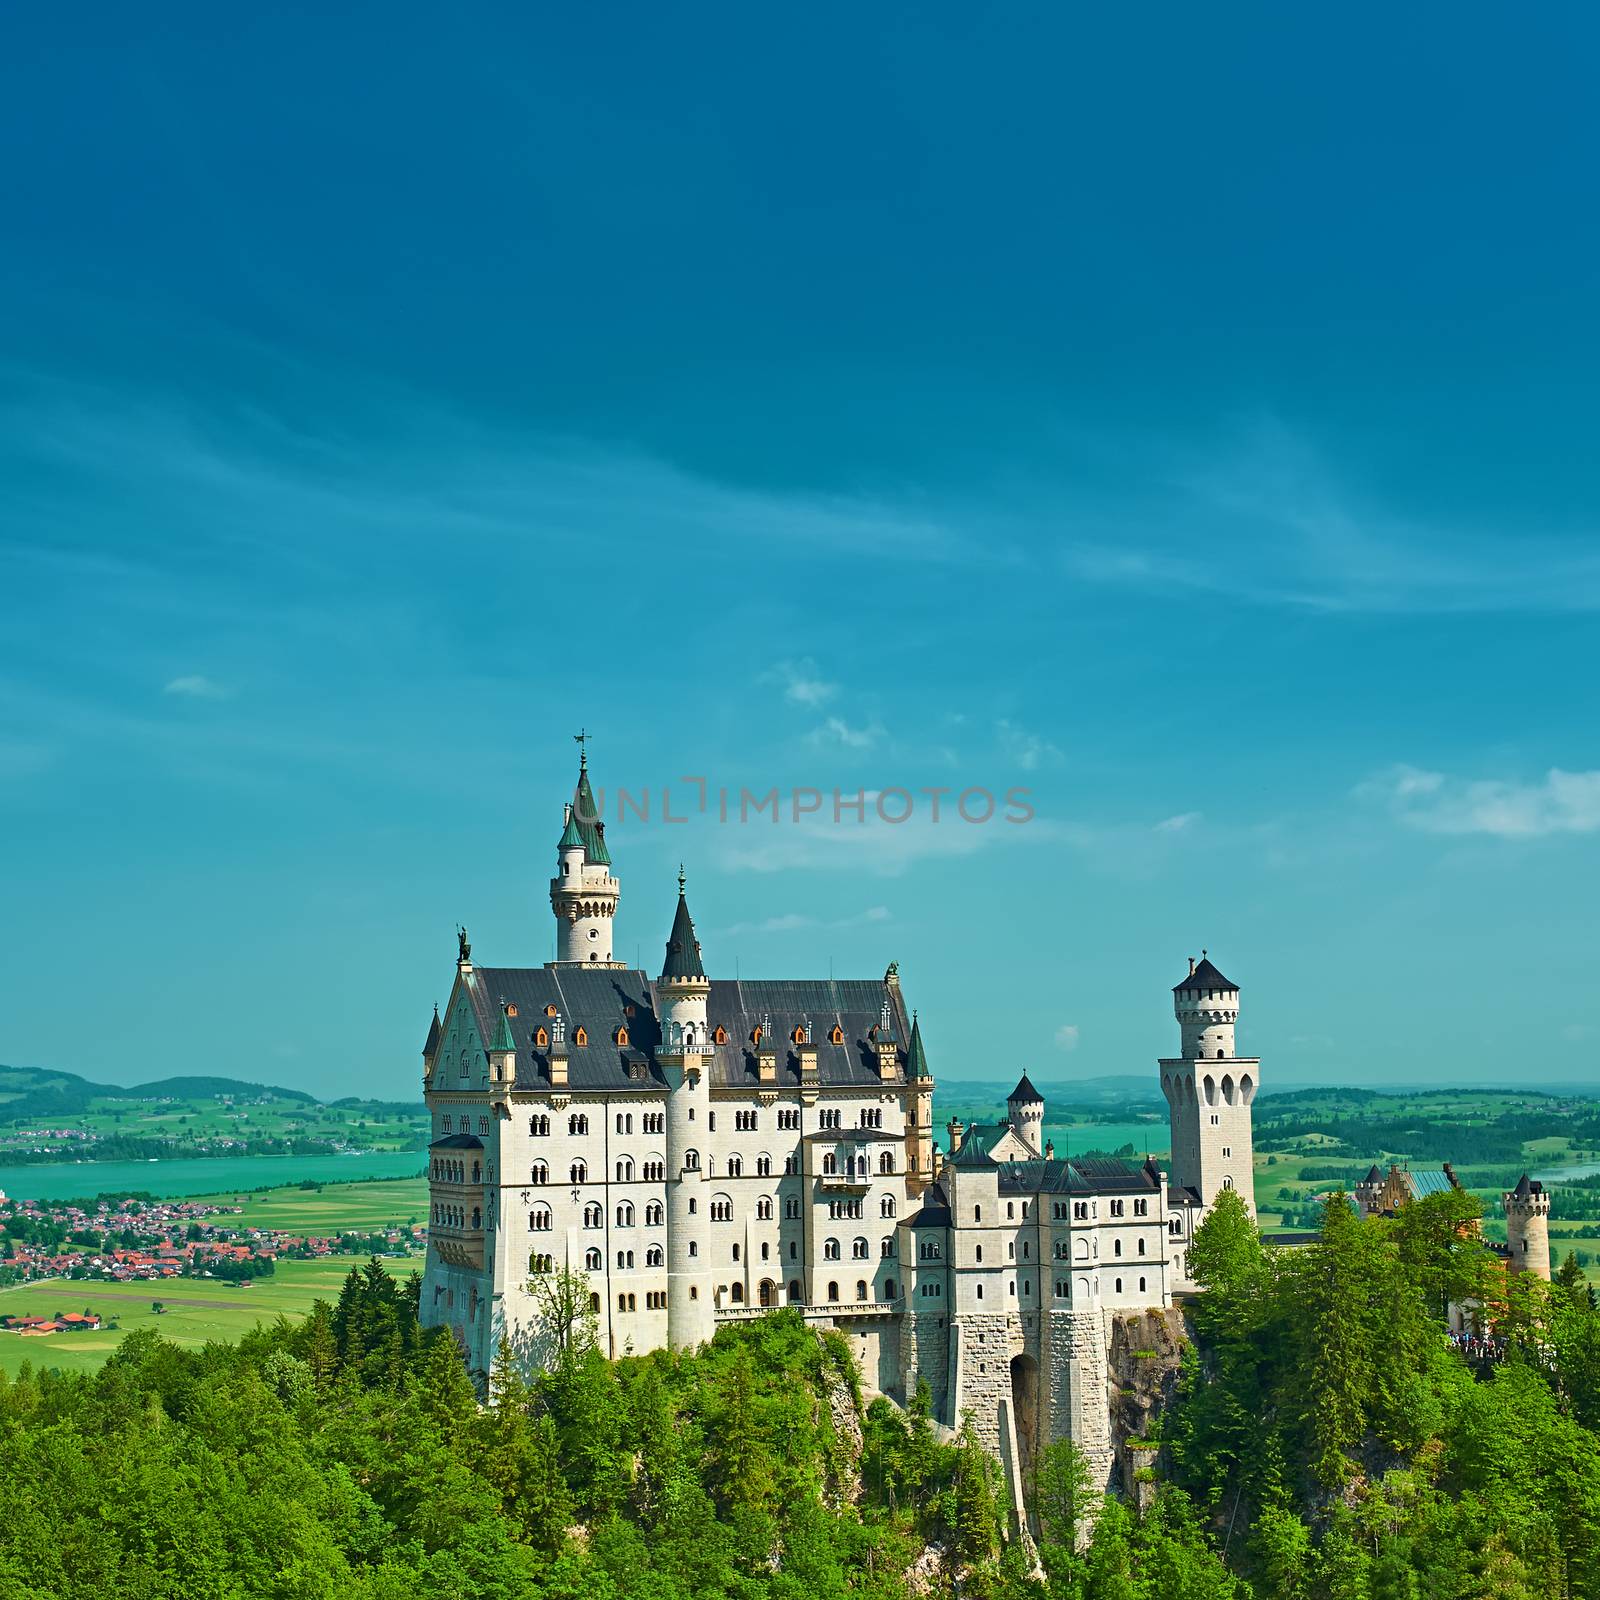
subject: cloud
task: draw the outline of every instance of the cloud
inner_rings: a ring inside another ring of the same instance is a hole
[[[1054,1041],[1057,1047],[1068,1052],[1075,1050],[1079,1044],[1080,1032],[1079,1026],[1075,1024],[1063,1024],[1055,1030]]]
[[[1154,831],[1163,834],[1176,834],[1185,832],[1195,823],[1201,819],[1202,812],[1186,812],[1169,817],[1155,824]]]
[[[762,681],[783,683],[785,700],[793,704],[818,709],[836,696],[839,686],[822,678],[813,660],[805,658],[799,660],[779,662],[771,671],[762,675]]]
[[[1025,771],[1037,770],[1041,765],[1059,766],[1065,758],[1060,748],[1042,737],[1006,719],[1000,719],[996,724],[996,733],[1004,755]]]
[[[810,741],[817,746],[838,746],[850,749],[863,750],[871,748],[884,736],[885,729],[876,722],[856,727],[837,716],[830,716],[809,734]]]
[[[1212,595],[1259,605],[1351,614],[1573,613],[1600,610],[1600,555],[1592,532],[1569,538],[1548,537],[1535,528],[1482,529],[1396,511],[1343,479],[1307,437],[1269,417],[1236,431],[1234,438],[1206,445],[1135,444],[1123,449],[1125,478],[1149,487],[1124,490],[1098,504],[1079,496],[1061,507],[1061,519],[1075,530],[1057,545],[1060,570],[1080,583],[1158,592]]]
[[[1573,772],[1551,767],[1540,781],[1530,782],[1514,779],[1465,779],[1401,764],[1367,780],[1355,790],[1359,798],[1384,804],[1403,825],[1439,835],[1484,835],[1506,839],[1523,839],[1569,834],[1586,834],[1600,830],[1600,770]]]
[[[802,930],[844,929],[891,920],[892,915],[888,907],[876,904],[854,915],[833,919],[824,919],[801,913],[784,913],[758,920],[741,922],[716,930],[717,937],[779,934]]]
[[[208,677],[198,674],[188,674],[171,679],[164,685],[163,694],[186,698],[208,700],[220,700],[228,697],[228,691]]]
[[[931,803],[921,796],[913,796],[910,814],[904,822],[885,822],[877,815],[878,791],[864,791],[864,817],[858,820],[852,806],[834,820],[831,798],[824,798],[821,810],[792,822],[787,810],[778,824],[753,817],[748,823],[715,829],[714,846],[725,869],[761,872],[819,869],[863,870],[882,876],[897,876],[924,860],[963,858],[987,849],[1041,841],[1054,836],[1050,824],[1036,818],[1024,824],[1006,821],[1006,807],[997,805],[989,822],[964,822],[948,799],[941,807],[938,822],[933,821]],[[884,791],[886,813],[899,816],[906,802],[896,791]]]

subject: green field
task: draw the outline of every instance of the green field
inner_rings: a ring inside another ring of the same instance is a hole
[[[0,1290],[0,1315],[41,1315],[90,1310],[119,1325],[93,1332],[28,1338],[0,1332],[0,1369],[14,1375],[23,1364],[66,1371],[92,1371],[100,1366],[129,1331],[150,1327],[177,1345],[196,1347],[211,1341],[234,1341],[257,1324],[285,1315],[294,1319],[307,1313],[316,1298],[335,1299],[346,1275],[360,1262],[348,1256],[319,1260],[280,1262],[274,1274],[245,1290],[202,1278],[128,1284],[51,1280]],[[393,1262],[391,1266],[402,1274],[422,1264],[417,1257],[413,1262]],[[162,1315],[151,1311],[156,1299],[167,1307]]]
[[[364,1233],[392,1226],[421,1225],[427,1221],[428,1187],[424,1177],[349,1183],[329,1183],[316,1190],[287,1187],[254,1193],[228,1192],[188,1197],[198,1204],[242,1204],[241,1224],[316,1236],[331,1236],[345,1230]]]

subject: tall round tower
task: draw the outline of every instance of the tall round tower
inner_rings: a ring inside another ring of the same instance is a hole
[[[1550,1197],[1542,1183],[1532,1180],[1524,1172],[1515,1188],[1502,1196],[1507,1220],[1508,1267],[1511,1272],[1525,1272],[1548,1282],[1551,1277],[1548,1221],[1550,1212]]]
[[[1008,1098],[1008,1119],[1012,1128],[1035,1158],[1043,1154],[1042,1132],[1044,1119],[1045,1101],[1025,1073]]]
[[[1171,1181],[1175,1188],[1192,1190],[1207,1209],[1226,1188],[1239,1192],[1248,1210],[1254,1215],[1252,1104],[1259,1082],[1260,1060],[1235,1056],[1235,1026],[1239,1011],[1239,987],[1226,977],[1204,956],[1173,989],[1174,1014],[1180,1025],[1180,1057],[1160,1060],[1161,1087],[1169,1106],[1172,1150]]]
[[[559,841],[556,875],[550,881],[550,901],[556,919],[557,953],[555,965],[579,964],[612,967],[622,965],[613,960],[613,925],[621,888],[610,870],[610,859],[604,837],[604,829],[588,774],[585,750],[580,756],[580,771],[573,801],[566,806],[563,831]]]
[[[709,1160],[709,1084],[710,1038],[706,1012],[710,989],[685,896],[685,879],[680,867],[678,902],[662,970],[655,986],[661,1007],[661,1041],[655,1056],[667,1079],[666,1153],[668,1302],[668,1338],[673,1349],[691,1349],[709,1340],[715,1331],[707,1175]]]

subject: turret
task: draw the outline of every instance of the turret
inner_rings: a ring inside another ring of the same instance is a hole
[[[1041,1155],[1045,1101],[1025,1073],[1008,1098],[1008,1119],[1012,1128],[1035,1158]]]
[[[914,1011],[911,1035],[907,1048],[906,1077],[909,1090],[907,1125],[907,1189],[909,1197],[916,1198],[932,1182],[935,1175],[935,1149],[933,1141],[933,1097],[935,1085],[926,1055],[918,1015]]]
[[[551,965],[577,964],[610,967],[621,965],[613,960],[613,925],[621,888],[610,870],[610,859],[604,837],[604,825],[588,775],[585,746],[580,753],[580,770],[573,800],[565,807],[563,830],[558,841],[556,873],[550,882],[550,902],[556,919],[557,957]]]
[[[1511,1272],[1524,1272],[1547,1281],[1551,1278],[1548,1223],[1550,1212],[1550,1195],[1541,1182],[1530,1179],[1524,1172],[1515,1188],[1502,1196],[1507,1222],[1508,1268]]]
[[[692,1349],[710,1339],[715,1330],[707,1174],[710,1154],[708,1069],[711,1046],[706,1010],[711,987],[686,901],[684,874],[680,866],[678,902],[656,990],[661,1010],[661,1042],[655,1056],[668,1084],[666,1137],[668,1336],[673,1349]]]
[[[1207,1209],[1224,1189],[1236,1189],[1254,1214],[1251,1107],[1259,1081],[1260,1060],[1234,1055],[1240,990],[1203,953],[1201,962],[1189,961],[1189,973],[1172,988],[1174,1013],[1180,1025],[1180,1057],[1160,1060],[1161,1088],[1169,1104],[1172,1156],[1171,1180],[1175,1187],[1192,1190]]]
[[[424,1082],[431,1076],[437,1058],[442,1028],[438,1006],[435,1002],[432,1020],[426,1038],[422,1053],[424,1065]]]

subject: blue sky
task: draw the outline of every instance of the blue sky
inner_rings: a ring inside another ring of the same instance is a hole
[[[1202,945],[1244,986],[1244,1039],[1276,1081],[1597,1081],[1593,932],[1600,807],[1596,714],[1600,171],[1588,81],[1597,25],[1578,7],[1179,13],[917,7],[480,9],[90,8],[9,18],[0,61],[0,627],[0,1059],[117,1080],[211,1070],[336,1093],[414,1094],[428,1007],[448,992],[456,919],[494,965],[548,958],[546,884],[581,725],[601,784],[655,792],[653,822],[613,825],[621,955],[659,962],[680,856],[712,968],[761,975],[901,971],[944,1077],[1061,1079],[1146,1071],[1175,1038],[1167,991]],[[661,823],[658,794],[691,773],[734,788],[1030,788],[1032,823]]]

